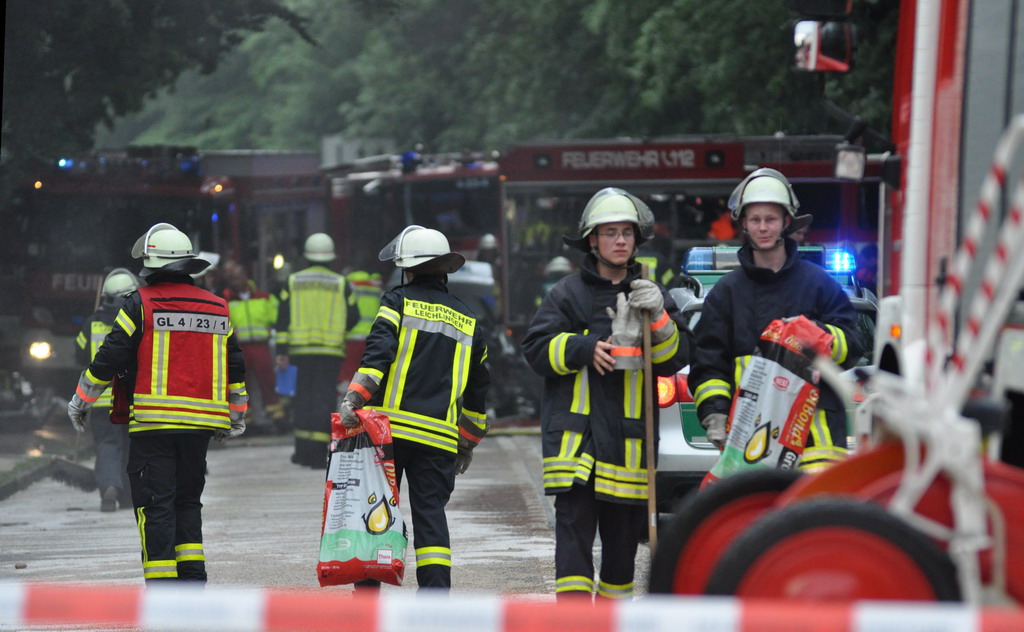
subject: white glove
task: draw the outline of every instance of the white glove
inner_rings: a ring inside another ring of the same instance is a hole
[[[360,420],[355,411],[355,408],[352,402],[345,398],[342,402],[339,408],[339,412],[342,424],[346,427],[350,428],[358,426],[360,424]]]
[[[616,311],[607,306],[606,311],[612,322],[612,328],[611,343],[617,348],[612,350],[612,354],[615,359],[615,370],[643,370],[643,356],[636,352],[641,349],[642,339],[642,324],[638,312],[630,308],[625,294],[620,292],[617,296]],[[632,353],[625,355],[616,352],[623,352],[628,350]]]
[[[228,429],[219,429],[215,431],[214,438],[217,441],[222,441],[240,436],[246,431],[246,426],[244,418],[232,419],[231,422],[231,427]]]
[[[727,436],[726,428],[727,422],[727,415],[720,413],[710,413],[701,420],[701,424],[706,431],[708,440],[719,450],[724,449]]]
[[[631,290],[629,298],[629,303],[631,307],[640,310],[648,311],[653,317],[660,314],[664,308],[664,298],[658,285],[651,281],[642,279],[636,279],[630,283]]]
[[[76,392],[68,404],[68,414],[72,424],[77,432],[82,433],[85,431],[87,422],[92,405],[82,400]]]
[[[456,458],[455,473],[458,475],[463,474],[469,467],[472,461],[472,454],[475,444],[461,437],[458,439],[458,450]]]

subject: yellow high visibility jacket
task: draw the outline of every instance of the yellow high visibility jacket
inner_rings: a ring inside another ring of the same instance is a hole
[[[247,298],[240,297],[229,290],[224,290],[224,296],[228,301],[231,323],[240,343],[264,342],[269,340],[271,332],[277,321],[278,315],[279,299],[275,296],[271,295],[264,291],[257,289],[254,282],[249,281],[249,293]]]
[[[275,339],[278,354],[309,355],[328,355],[344,357],[346,336],[350,328],[358,322],[359,314],[354,293],[345,277],[323,266],[314,265],[289,276],[287,289],[282,293]]]
[[[369,332],[376,316],[380,305],[382,292],[380,275],[376,273],[372,274],[364,271],[355,271],[348,274],[347,278],[351,285],[355,298],[359,314],[359,321],[351,330],[349,335],[351,338],[364,339]]]

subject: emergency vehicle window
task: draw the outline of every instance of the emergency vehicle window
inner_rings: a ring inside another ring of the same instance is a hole
[[[813,216],[811,230],[819,230],[838,229],[842,224],[841,188],[832,183],[795,183],[793,186],[794,192],[800,204],[798,214],[809,214]]]
[[[494,211],[498,206],[498,191],[496,178],[463,178],[456,181],[444,180],[411,184],[410,199],[412,223],[439,230],[449,239],[452,248],[457,250],[469,247],[461,242],[467,239],[477,239],[484,234],[497,234],[501,231],[498,225],[499,217]]]
[[[879,227],[879,194],[880,185],[876,182],[864,182],[859,185],[857,189],[858,201],[857,207],[856,224],[858,228],[866,230],[873,230],[877,231]]]

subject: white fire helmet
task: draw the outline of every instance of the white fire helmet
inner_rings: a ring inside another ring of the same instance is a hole
[[[571,262],[565,256],[556,256],[549,261],[545,266],[544,271],[544,275],[553,275],[558,274],[565,275],[571,273],[573,268]]]
[[[786,231],[789,234],[809,225],[812,219],[811,215],[797,215],[800,205],[787,178],[779,171],[769,168],[760,168],[749,174],[733,191],[728,202],[733,220],[740,220],[747,205],[753,203],[773,203],[782,207],[792,220]]]
[[[448,240],[441,232],[416,225],[410,225],[379,252],[379,261],[394,261],[396,266],[420,274],[438,273],[449,274],[461,268],[465,262],[465,256],[451,252]]]
[[[493,250],[497,248],[497,241],[494,235],[489,233],[483,235],[480,239],[478,246],[478,250]]]
[[[116,268],[107,275],[102,286],[102,294],[105,296],[125,296],[138,289],[139,285],[137,278],[128,270],[124,268]]]
[[[631,222],[637,226],[636,245],[638,246],[651,238],[654,224],[654,215],[648,206],[640,199],[619,188],[607,187],[597,192],[586,205],[580,219],[577,238],[562,237],[565,243],[584,252],[590,252],[588,236],[599,225],[616,222]]]
[[[123,304],[125,297],[139,288],[139,281],[135,275],[125,268],[116,268],[107,274],[101,286],[99,295],[97,299],[97,308],[101,305],[113,307],[118,307]]]
[[[325,233],[319,232],[311,235],[305,240],[303,256],[309,261],[314,262],[328,262],[332,261],[336,258],[334,241],[330,236]]]
[[[158,270],[198,274],[210,265],[206,260],[196,258],[196,253],[188,236],[169,223],[159,223],[152,226],[133,246],[132,253],[133,258],[142,258],[143,268],[139,275],[145,277]]]

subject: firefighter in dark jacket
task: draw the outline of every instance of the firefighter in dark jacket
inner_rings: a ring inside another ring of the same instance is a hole
[[[91,425],[96,455],[94,468],[95,480],[101,496],[101,512],[115,511],[119,504],[123,510],[132,506],[130,486],[127,476],[127,467],[129,444],[127,425],[111,423],[109,416],[112,400],[111,391],[107,388],[93,406],[97,409],[91,416]],[[138,289],[139,285],[135,275],[123,268],[115,268],[104,278],[98,308],[85,322],[76,339],[76,360],[79,366],[87,366],[95,356],[108,333],[112,330],[114,321],[127,295]]]
[[[721,449],[727,438],[727,419],[736,385],[744,367],[755,350],[761,333],[772,320],[803,315],[833,336],[831,358],[844,367],[853,366],[862,354],[862,347],[855,330],[857,315],[842,287],[822,267],[800,258],[796,243],[786,235],[810,223],[810,215],[797,216],[799,203],[784,175],[773,169],[763,168],[751,173],[734,191],[729,202],[733,219],[740,222],[746,239],[738,254],[741,267],[720,279],[705,298],[700,319],[695,328],[697,346],[689,378],[699,417],[710,441]],[[820,402],[799,468],[807,472],[820,469],[845,458],[847,454],[845,413],[839,397],[823,383]]]
[[[645,453],[644,398],[652,395],[643,383],[640,318],[643,311],[650,313],[653,371],[660,376],[672,376],[689,362],[693,339],[681,314],[662,286],[640,278],[640,265],[635,262],[637,247],[649,238],[654,216],[644,202],[620,189],[606,188],[595,194],[583,211],[577,239],[565,238],[566,243],[587,253],[580,270],[561,279],[544,298],[523,341],[524,355],[532,368],[546,379],[541,410],[544,490],[556,499],[556,598],[592,597],[595,585],[592,551],[596,532],[601,533],[601,567],[595,591],[600,598],[627,598],[632,597],[635,555],[644,524],[648,496]]]
[[[130,439],[128,471],[137,526],[141,537],[143,574],[147,583],[171,580],[205,582],[207,577],[202,535],[201,496],[205,484],[206,456],[211,437],[221,439],[239,436],[245,429],[244,418],[247,401],[242,354],[231,328],[226,301],[194,285],[191,275],[200,272],[210,264],[196,257],[190,239],[170,224],[158,223],[135,243],[132,254],[144,264],[140,275],[147,284],[128,296],[118,313],[112,329],[88,368],[84,371],[67,409],[72,422],[81,433],[92,406],[117,375],[114,408],[122,394],[118,389],[123,380],[131,412],[128,426]]]
[[[487,432],[485,397],[491,381],[485,364],[487,350],[478,318],[465,304],[447,292],[446,275],[460,269],[466,260],[461,254],[451,252],[447,239],[441,232],[412,224],[379,253],[380,261],[393,261],[404,273],[404,283],[385,293],[367,339],[362,359],[339,409],[344,425],[352,427],[359,423],[355,410],[364,406],[389,416],[393,440],[396,475],[400,487],[403,476],[407,479],[412,517],[418,587],[450,589],[452,558],[445,508],[454,488],[455,475],[464,473],[472,460],[472,451]],[[368,580],[359,586],[379,586],[379,582]]]
[[[330,432],[331,414],[337,407],[339,373],[345,357],[345,341],[351,329],[359,321],[359,310],[350,284],[344,276],[327,267],[336,259],[334,240],[326,233],[314,233],[305,240],[303,256],[311,265],[289,276],[287,288],[282,292],[275,337],[278,368],[285,368],[291,363],[297,367],[297,384],[292,409],[295,448],[291,459],[293,463],[312,468],[325,468]]]

